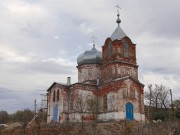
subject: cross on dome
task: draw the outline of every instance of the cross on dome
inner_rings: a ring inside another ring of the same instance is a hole
[[[118,5],[114,6],[117,8],[117,13],[118,11],[117,17],[119,18],[117,18],[116,22],[118,23],[118,27],[121,22],[120,18],[119,17],[120,16],[119,13],[119,9],[120,9],[122,8]]]
[[[98,38],[93,35],[91,38],[92,38],[93,43],[93,47],[95,47],[95,40]]]
[[[119,14],[119,10],[122,8],[118,5],[114,6],[117,8],[118,15]]]

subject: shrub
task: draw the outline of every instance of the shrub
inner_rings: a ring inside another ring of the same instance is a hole
[[[176,118],[178,118],[180,121],[180,111],[177,111],[175,114]]]
[[[163,121],[164,120],[170,119],[169,118],[169,112],[165,111],[157,111],[159,112],[155,112],[152,114],[152,118],[155,120],[158,120],[159,119]]]

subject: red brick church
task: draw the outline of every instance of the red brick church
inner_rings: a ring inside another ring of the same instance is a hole
[[[106,39],[104,44],[102,47],[102,52],[97,50],[94,44],[92,49],[85,52],[79,55],[77,59],[78,79],[78,83],[71,84],[70,78],[69,76],[66,84],[55,82],[48,88],[48,114],[47,121],[49,122],[53,121],[58,122],[65,122],[68,120],[72,122],[77,122],[81,120],[81,114],[74,110],[74,106],[79,97],[83,97],[83,102],[91,98],[97,98],[99,103],[102,106],[99,111],[97,119],[103,121],[114,120],[118,121],[127,119],[133,121],[145,121],[144,108],[144,85],[138,81],[138,66],[136,60],[136,46],[120,27],[121,20],[119,18],[119,12],[117,16],[117,27],[110,37]],[[83,115],[83,119],[89,118],[91,114],[84,110]]]

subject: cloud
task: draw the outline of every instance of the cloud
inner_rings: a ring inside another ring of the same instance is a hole
[[[73,82],[77,82],[77,65],[76,60],[79,54],[92,48],[92,42],[91,38],[93,34],[98,38],[96,41],[96,47],[100,50],[105,41],[113,32],[117,26],[116,21],[117,18],[115,5],[117,4],[117,1],[96,0],[75,0],[77,1],[63,0],[7,0],[0,3],[0,30],[0,87],[10,89],[16,91],[29,91],[15,96],[15,98],[7,97],[7,100],[12,101],[27,96],[32,91],[37,89],[46,92],[46,90],[54,81],[61,82],[66,82],[66,77],[71,75]],[[168,87],[172,88],[176,93],[176,97],[180,96],[180,94],[177,92],[180,87],[179,83],[180,67],[180,62],[178,61],[180,48],[179,45],[180,41],[179,39],[180,31],[178,26],[180,22],[179,7],[180,3],[178,0],[170,1],[157,1],[127,0],[121,3],[120,17],[122,21],[120,25],[125,32],[137,46],[137,62],[139,65],[139,80],[143,82],[146,85],[150,83],[162,83]],[[7,105],[7,109],[10,108],[13,106]],[[37,94],[32,92],[32,97]],[[26,101],[28,102],[32,104],[32,101]]]
[[[146,83],[145,90],[149,89],[147,87],[148,84],[156,84],[161,85],[161,84],[168,88],[169,89],[173,90],[172,91],[173,97],[173,99],[175,99],[179,98],[179,91],[180,87],[179,82],[180,78],[179,80],[179,75],[171,74],[166,74],[151,72],[143,72],[145,73],[141,76],[141,80],[145,85]]]
[[[16,91],[8,89],[2,88],[0,88],[0,99],[1,105],[0,110],[5,110],[9,112],[9,113],[13,113],[18,110],[23,110],[28,108],[32,110],[34,110],[33,104],[35,99],[39,99],[37,100],[39,105],[41,104],[39,104],[40,102],[39,98],[40,94],[44,91],[37,90],[35,91]],[[38,110],[40,107],[41,106],[38,106]]]
[[[29,61],[29,58],[26,56],[21,55],[17,53],[11,49],[8,48],[3,46],[0,46],[0,57],[2,61],[11,62],[24,62],[22,63],[27,62]]]

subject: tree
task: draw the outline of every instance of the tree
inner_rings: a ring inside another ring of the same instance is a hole
[[[180,98],[178,100],[177,98],[174,102],[175,112],[176,119],[177,117],[180,121]]]
[[[92,115],[94,120],[97,120],[98,119],[98,115],[102,109],[102,105],[100,103],[99,98],[95,97],[90,97],[92,98],[87,99],[87,106],[88,112]]]
[[[1,123],[5,123],[9,122],[10,117],[8,113],[6,112],[8,111],[1,110],[0,113],[0,125]]]
[[[86,114],[87,110],[87,105],[86,98],[87,97],[83,96],[83,94],[82,94],[78,95],[78,96],[74,104],[74,108],[73,108],[75,112],[79,113],[81,115],[81,119],[82,127],[83,129],[83,123],[84,125],[83,120],[83,116],[85,112]]]
[[[34,116],[34,112],[28,109],[24,109],[26,110],[19,110],[17,111],[13,114],[11,116],[14,122],[27,122],[31,120]]]
[[[177,98],[174,102],[174,106],[176,109],[176,110],[180,111],[180,97],[178,100]]]
[[[148,91],[145,92],[145,98],[146,102],[149,106],[150,107],[155,107],[156,112],[157,112],[159,107],[160,108],[162,109],[163,108],[167,110],[168,107],[170,103],[169,94],[169,89],[161,84],[162,85],[157,85],[156,83],[154,88],[152,84],[151,84],[149,85],[148,86]]]

